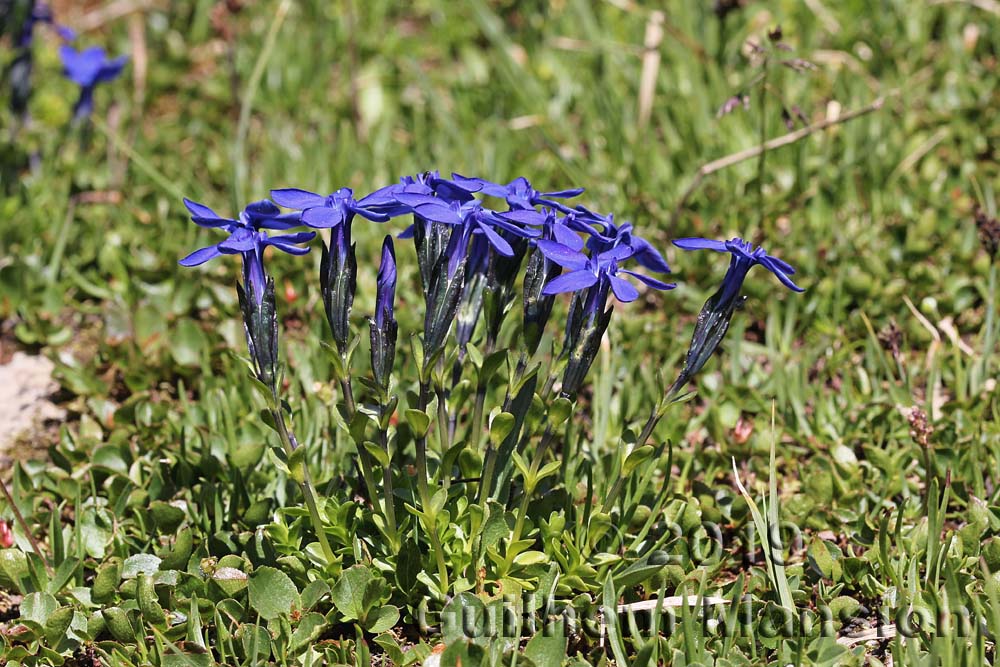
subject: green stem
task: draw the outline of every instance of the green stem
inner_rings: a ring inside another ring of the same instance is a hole
[[[386,520],[394,552],[398,550],[398,530],[395,517],[393,484],[391,466],[386,466],[383,470],[383,488],[385,495],[385,500],[384,515]],[[384,450],[388,453],[388,435],[386,430],[380,427],[379,431],[380,435],[380,444]],[[380,422],[384,415],[384,406],[382,406],[382,415],[380,415]]]
[[[498,457],[498,450],[493,447],[491,442],[487,441],[484,466],[481,476],[478,497],[478,502],[486,502],[491,492],[492,480]],[[510,388],[518,387],[522,381],[527,365],[526,355],[522,353],[516,366],[513,381],[508,387],[503,406],[503,411],[509,412],[514,397]],[[473,427],[470,433],[474,438],[477,433],[482,433],[482,424],[483,404],[485,400],[485,386],[481,392],[477,389],[477,401],[473,418]]]
[[[449,581],[447,567],[444,557],[443,548],[436,530],[436,517],[430,517],[425,513],[431,508],[431,497],[428,480],[429,480],[426,451],[426,434],[416,440],[416,460],[418,492],[420,496],[425,526],[434,552],[439,574],[440,586],[442,592],[446,594],[449,589]],[[430,389],[429,382],[421,377],[418,401],[418,409],[425,412],[429,401]]]
[[[542,463],[554,436],[551,427],[547,427],[540,443],[534,454],[529,470],[530,480],[526,479],[522,498],[512,537],[511,544],[519,541],[522,533],[529,502],[536,483],[534,479]]]
[[[667,407],[672,404],[672,399],[676,392],[676,385],[670,389],[670,390],[657,405],[651,413],[646,422],[636,441],[636,447],[643,447],[651,436],[653,431],[666,412]],[[623,475],[619,475],[618,479],[613,486],[608,496],[602,505],[602,513],[609,513],[615,502],[626,480]]]
[[[307,465],[303,462],[303,480],[299,482],[315,532],[329,564],[336,563],[336,556],[329,543],[316,501],[316,495],[312,485]],[[298,446],[294,437],[288,430],[284,417],[280,409],[271,411],[285,452],[290,455]]]
[[[370,501],[375,511],[382,513],[384,518],[388,519],[378,502],[378,492],[375,482],[374,464],[370,455],[363,445],[357,445],[362,478]],[[356,404],[353,393],[353,386],[349,376],[340,381],[345,404],[346,420],[349,425],[353,421],[356,411]],[[347,362],[345,356],[345,368]]]

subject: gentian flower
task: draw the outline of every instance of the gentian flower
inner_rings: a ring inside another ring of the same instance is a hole
[[[479,193],[490,196],[504,199],[512,210],[528,210],[538,206],[548,206],[554,208],[563,209],[565,206],[551,200],[557,198],[572,198],[584,192],[584,188],[576,188],[547,192],[540,192],[533,188],[528,180],[520,176],[504,186],[481,178],[467,177],[454,173],[449,183],[473,193]]]
[[[698,318],[686,358],[685,365],[668,393],[673,394],[686,384],[704,365],[721,343],[728,329],[735,311],[746,300],[739,293],[750,269],[759,264],[775,274],[781,283],[793,291],[800,292],[805,291],[794,283],[789,276],[795,274],[795,269],[785,262],[768,254],[765,250],[739,238],[723,241],[700,238],[684,238],[673,241],[676,246],[686,250],[706,249],[731,253],[730,265],[719,289],[706,301]]]
[[[641,274],[619,268],[619,263],[634,257],[634,249],[627,245],[618,245],[599,253],[591,249],[589,256],[577,249],[552,241],[538,240],[538,249],[548,260],[571,271],[549,281],[542,291],[543,296],[569,292],[581,292],[573,299],[567,324],[563,355],[568,357],[561,390],[562,394],[571,398],[576,395],[600,348],[600,341],[610,321],[612,308],[605,309],[609,293],[613,293],[620,302],[634,301],[640,295],[635,287],[618,274],[623,273],[633,277],[653,288],[663,290],[671,289],[675,286]]]
[[[796,292],[803,292],[804,289],[796,285],[789,276],[795,274],[795,269],[785,262],[776,257],[770,255],[761,247],[754,248],[753,244],[740,238],[734,238],[728,241],[722,241],[700,238],[683,238],[672,241],[677,247],[687,250],[709,249],[718,252],[728,252],[732,254],[730,264],[719,292],[720,300],[730,300],[736,298],[750,269],[759,264],[770,271],[787,287]]]
[[[388,390],[394,360],[397,335],[397,325],[394,315],[394,303],[397,274],[395,253],[391,236],[385,236],[382,248],[381,263],[378,271],[375,316],[369,321],[371,345],[371,359],[373,374],[377,383],[384,391]]]
[[[580,251],[554,241],[538,240],[537,244],[539,249],[549,260],[570,271],[551,280],[543,290],[543,294],[548,295],[569,292],[574,292],[589,288],[600,282],[607,282],[618,301],[627,302],[634,301],[640,295],[634,286],[618,274],[626,274],[655,289],[664,290],[672,289],[676,285],[665,283],[654,278],[625,269],[619,268],[619,263],[634,257],[634,249],[626,245],[615,246],[603,252],[589,256]]]
[[[614,223],[614,214],[602,215],[589,210],[582,206],[577,206],[577,210],[580,221],[599,225],[602,229],[601,233],[592,232],[591,237],[588,241],[588,247],[598,253],[604,252],[618,246],[626,246],[632,249],[632,258],[641,266],[649,270],[659,273],[669,273],[670,269],[662,254],[658,251],[645,239],[633,233],[633,225],[627,222],[621,225]]]
[[[310,251],[295,244],[311,241],[316,232],[301,232],[271,237],[260,229],[287,229],[298,225],[286,215],[282,215],[277,206],[265,199],[248,205],[240,214],[239,219],[223,218],[205,205],[185,199],[184,204],[191,213],[191,220],[201,227],[217,227],[229,232],[229,237],[218,243],[196,250],[178,263],[182,266],[197,266],[221,255],[242,254],[245,284],[249,285],[258,303],[263,295],[266,283],[263,260],[264,247],[272,246],[291,255],[303,255]]]
[[[211,208],[185,198],[184,203],[192,215],[191,219],[200,226],[225,229],[229,233],[229,237],[218,243],[196,250],[178,262],[183,266],[189,267],[199,265],[223,254],[241,254],[243,258],[245,283],[251,290],[258,302],[262,297],[266,282],[262,259],[263,249],[269,245],[292,255],[303,255],[309,252],[309,248],[296,245],[310,240],[316,235],[312,231],[271,237],[261,229],[285,230],[298,225],[296,216],[282,215],[277,207],[268,200],[251,203],[241,212],[238,219],[221,218]]]
[[[442,198],[425,195],[404,193],[396,195],[396,200],[407,206],[419,217],[429,221],[456,226],[461,225],[469,226],[473,233],[484,235],[494,250],[504,256],[511,257],[515,254],[511,244],[499,234],[498,230],[506,231],[513,235],[528,238],[540,236],[540,232],[530,228],[522,227],[501,217],[492,211],[483,207],[481,202],[473,200],[463,202],[458,200],[450,201]]]
[[[74,107],[74,119],[80,120],[89,116],[93,110],[93,93],[98,84],[108,82],[119,76],[127,60],[127,55],[109,59],[104,49],[97,46],[78,52],[70,46],[65,45],[60,48],[60,55],[64,68],[64,75],[81,87],[80,95]]]
[[[388,214],[372,211],[358,203],[353,196],[353,191],[349,188],[342,188],[331,194],[326,196],[295,188],[271,189],[271,197],[278,205],[302,211],[302,223],[314,228],[332,228],[346,221],[350,222],[356,213],[375,222],[384,222],[390,219]]]
[[[401,178],[399,182],[376,190],[360,200],[358,205],[370,211],[380,212],[392,217],[413,212],[411,207],[399,201],[396,196],[402,194],[416,194],[432,196],[436,195],[448,201],[468,201],[473,199],[471,192],[441,178],[439,172],[435,170]],[[399,238],[410,238],[413,234],[412,226],[400,234]]]
[[[262,228],[287,229],[298,224],[292,217],[281,214],[277,206],[267,200],[252,203],[241,212],[238,219],[223,218],[204,205],[185,199],[184,202],[196,224],[206,227],[220,228],[229,233],[229,237],[219,243],[195,251],[178,262],[184,266],[196,266],[224,254],[241,254],[243,262],[243,284],[236,283],[248,346],[257,377],[277,397],[278,364],[277,341],[277,323],[273,279],[268,276],[263,266],[263,251],[269,245],[292,255],[305,255],[310,249],[296,245],[310,240],[315,236],[315,232],[302,232],[271,237]]]

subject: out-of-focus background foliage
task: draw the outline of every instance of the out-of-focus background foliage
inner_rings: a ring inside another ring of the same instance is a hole
[[[243,363],[228,352],[244,348],[235,297],[236,262],[214,262],[194,271],[180,268],[176,259],[216,238],[190,223],[180,198],[187,196],[227,215],[278,186],[328,192],[347,185],[360,194],[427,168],[505,181],[524,174],[541,190],[586,186],[580,202],[632,222],[667,253],[680,287],[619,308],[595,370],[594,457],[654,400],[656,372],[679,364],[697,312],[723,273],[725,258],[670,250],[671,237],[744,235],[795,266],[805,294],[791,295],[760,268],[747,283],[748,300],[719,355],[698,380],[696,399],[673,413],[656,436],[676,443],[670,486],[676,512],[746,524],[730,463],[734,457],[749,489],[774,476],[785,517],[808,531],[790,584],[801,601],[877,606],[892,587],[897,602],[976,604],[1000,559],[996,546],[1000,427],[997,422],[996,283],[976,225],[995,217],[1000,137],[1000,7],[996,3],[833,0],[639,3],[628,0],[457,0],[298,2],[185,0],[168,2],[55,2],[56,20],[79,31],[78,42],[131,56],[124,76],[97,89],[94,122],[84,128],[68,124],[76,90],[60,76],[56,35],[38,28],[29,117],[0,110],[0,337],[4,350],[21,349],[52,358],[68,422],[24,436],[7,456],[38,459],[17,469],[13,484],[27,514],[40,516],[92,493],[86,466],[96,465],[119,509],[147,507],[149,478],[112,481],[142,460],[179,459],[196,436],[204,466],[242,461],[251,495],[274,491]],[[343,495],[353,450],[340,437],[326,438],[329,366],[318,339],[325,338],[314,253],[304,261],[274,255],[292,402],[336,493]],[[685,198],[701,165],[807,126],[874,106],[879,108],[710,175]],[[358,223],[359,287],[355,317],[371,313],[381,226]],[[401,246],[400,337],[418,330],[422,315],[410,248]],[[709,572],[688,562],[669,582],[730,586],[742,564],[731,560]],[[91,559],[142,551],[143,537],[120,538],[121,525]],[[925,448],[907,418],[915,405],[926,413],[933,431]],[[718,652],[722,642],[705,646],[676,643],[690,662]],[[890,513],[897,531],[883,552],[877,540]],[[915,640],[891,649],[915,658],[929,646]],[[749,99],[725,116],[716,113],[733,95]],[[772,49],[766,75],[754,45]],[[767,588],[766,576],[757,571],[744,585]],[[771,438],[777,438],[776,462],[767,463]]]

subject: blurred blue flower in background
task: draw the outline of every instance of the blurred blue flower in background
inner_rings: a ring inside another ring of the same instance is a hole
[[[111,81],[120,75],[128,59],[126,55],[109,59],[104,49],[96,46],[79,51],[68,45],[60,47],[60,57],[63,64],[65,76],[80,87],[80,95],[74,107],[74,119],[78,121],[89,117],[92,113],[94,104],[93,99],[94,90],[98,84]]]

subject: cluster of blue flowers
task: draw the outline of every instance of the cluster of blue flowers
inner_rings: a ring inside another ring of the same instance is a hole
[[[625,267],[631,262],[653,275],[671,272],[662,254],[627,223],[617,224],[613,216],[596,213],[583,206],[570,207],[563,201],[583,193],[581,188],[540,193],[524,177],[505,184],[453,174],[449,179],[434,171],[407,177],[357,200],[347,187],[326,196],[295,188],[271,190],[271,199],[252,203],[235,219],[223,218],[204,205],[184,200],[195,224],[224,229],[229,237],[179,260],[183,266],[196,266],[222,254],[241,254],[244,263],[241,293],[249,343],[263,381],[273,382],[274,342],[266,339],[276,324],[260,321],[264,309],[273,318],[273,281],[264,269],[263,254],[268,245],[290,254],[305,255],[315,232],[286,233],[270,236],[266,230],[286,231],[297,226],[331,230],[329,247],[324,242],[321,281],[327,318],[338,349],[345,354],[350,343],[349,318],[355,293],[357,262],[350,229],[357,216],[381,224],[401,215],[412,215],[412,223],[398,238],[414,240],[426,309],[422,342],[426,366],[440,355],[455,321],[459,345],[465,347],[480,319],[484,318],[487,342],[495,340],[524,265],[522,335],[527,354],[535,354],[557,294],[573,293],[562,351],[567,363],[560,392],[575,397],[594,359],[611,316],[609,297],[628,303],[640,297],[633,280],[655,290],[669,290],[675,285]],[[694,376],[717,347],[741,298],[740,289],[749,270],[760,263],[792,290],[802,291],[789,277],[796,272],[788,264],[738,238],[724,242],[705,239],[680,239],[674,244],[686,250],[707,249],[732,253],[731,263],[721,288],[708,300],[699,319],[687,362],[675,389]],[[397,271],[392,235],[384,238],[375,314],[371,322],[373,372],[378,384],[388,388],[397,331],[393,313]],[[505,200],[507,211],[488,209],[483,196]]]

